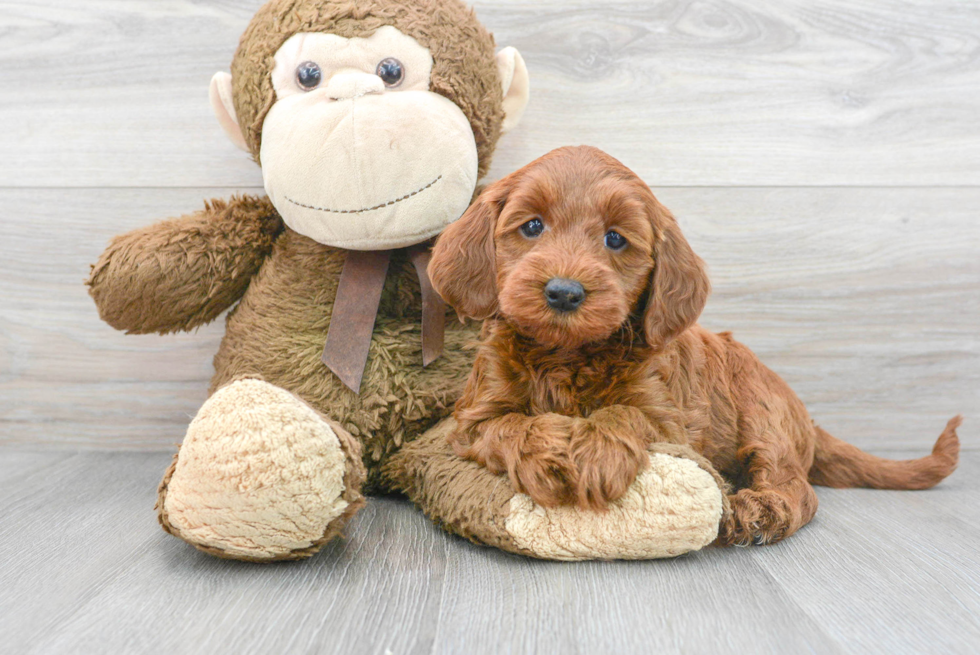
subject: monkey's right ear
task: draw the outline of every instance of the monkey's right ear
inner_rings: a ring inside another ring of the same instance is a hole
[[[496,56],[496,62],[502,85],[503,95],[503,107],[505,115],[501,127],[501,134],[506,133],[515,127],[521,119],[526,108],[529,98],[529,79],[527,69],[523,58],[514,47],[505,47]]]
[[[234,108],[232,88],[232,76],[225,72],[218,72],[212,78],[209,90],[209,96],[211,107],[221,126],[234,145],[246,152],[250,152],[239,126]]]

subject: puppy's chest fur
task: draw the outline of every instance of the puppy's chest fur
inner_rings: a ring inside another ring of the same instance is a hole
[[[518,339],[508,359],[516,388],[521,390],[526,412],[530,415],[552,412],[564,415],[586,417],[601,408],[619,404],[644,405],[653,397],[658,397],[662,402],[670,395],[651,362],[649,347],[626,340],[609,342],[572,351],[548,349],[523,339]]]

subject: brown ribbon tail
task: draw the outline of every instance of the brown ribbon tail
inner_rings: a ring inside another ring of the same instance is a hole
[[[428,247],[410,249],[410,258],[416,270],[419,279],[422,299],[422,341],[423,367],[427,366],[441,356],[444,348],[445,320],[446,308],[444,301],[434,289],[427,273],[427,267],[432,255]]]
[[[322,357],[323,363],[348,387],[355,393],[359,393],[389,262],[391,251],[348,251],[339,281]]]

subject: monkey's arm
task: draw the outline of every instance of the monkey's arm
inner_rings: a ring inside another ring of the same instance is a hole
[[[216,199],[206,203],[204,210],[151,225],[114,238],[94,266],[86,283],[102,318],[113,327],[131,333],[165,333],[191,329],[211,321],[240,298],[272,247],[275,238],[283,229],[282,220],[267,197],[241,196],[225,201]]]

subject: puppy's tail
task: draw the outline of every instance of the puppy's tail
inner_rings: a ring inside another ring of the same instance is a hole
[[[834,437],[815,425],[817,435],[814,462],[808,477],[812,484],[837,488],[852,487],[866,487],[880,489],[925,489],[933,487],[953,472],[957,466],[960,445],[956,430],[962,422],[962,416],[956,416],[948,421],[945,429],[936,442],[930,455],[918,459],[897,461],[876,457]]]

